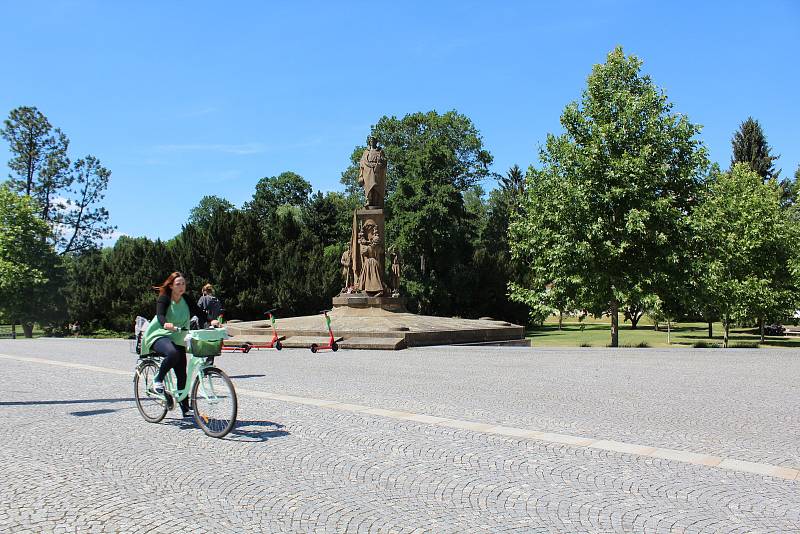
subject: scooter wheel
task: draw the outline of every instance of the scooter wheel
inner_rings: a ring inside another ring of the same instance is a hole
[[[276,341],[274,345],[274,347],[276,350],[280,350],[282,349],[282,345],[280,341]]]
[[[313,343],[310,347],[310,349],[312,353],[316,353],[318,347],[316,343]]]
[[[246,343],[242,348],[242,352],[247,353],[252,349],[252,345],[251,345],[248,343]]]
[[[336,352],[337,351],[339,347],[337,343],[335,342],[333,342],[331,346],[332,351]]]

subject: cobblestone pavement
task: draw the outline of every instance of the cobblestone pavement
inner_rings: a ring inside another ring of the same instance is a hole
[[[162,425],[143,422],[133,403],[131,378],[124,375],[0,358],[0,408],[5,424],[0,427],[0,532],[651,532],[800,532],[800,482],[615,452],[515,438],[241,395],[238,428],[225,440],[212,439],[171,413]],[[312,353],[300,350],[224,355],[217,363],[234,377],[237,388],[356,403],[373,407],[674,448],[799,468],[800,354],[794,351],[718,350],[556,350],[441,347],[397,352]],[[0,341],[0,354],[33,357],[131,371],[136,358],[127,353],[127,341],[43,340]]]

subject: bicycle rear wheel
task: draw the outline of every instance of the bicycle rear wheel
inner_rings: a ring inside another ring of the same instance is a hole
[[[232,382],[228,376],[220,369],[212,367],[205,370],[195,381],[192,387],[191,398],[195,421],[206,434],[212,437],[221,438],[228,434],[235,426],[238,408],[237,396]]]
[[[153,392],[152,387],[153,381],[158,372],[159,368],[153,361],[142,363],[138,366],[134,378],[134,392],[137,408],[144,419],[149,422],[153,423],[157,423],[164,419],[168,411],[168,407],[165,398]]]

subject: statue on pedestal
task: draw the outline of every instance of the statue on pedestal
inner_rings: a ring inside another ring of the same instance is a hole
[[[390,286],[392,290],[392,297],[400,297],[400,290],[401,269],[398,253],[392,250],[391,257]]]
[[[359,163],[359,184],[363,185],[365,193],[365,208],[383,208],[386,184],[386,178],[387,160],[382,149],[378,146],[377,141],[372,135],[367,140],[368,146],[364,151]]]
[[[345,250],[341,256],[340,263],[342,266],[342,275],[344,279],[344,286],[341,293],[352,293],[355,285],[355,279],[354,272],[352,268],[352,262],[350,244],[348,243]]]

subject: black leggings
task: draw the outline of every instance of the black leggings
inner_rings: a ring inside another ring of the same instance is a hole
[[[182,390],[185,386],[187,377],[186,347],[175,345],[169,337],[160,337],[152,345],[152,351],[165,356],[161,364],[160,369],[156,377],[157,381],[163,382],[166,375],[170,369],[174,370],[177,380],[177,388]]]

